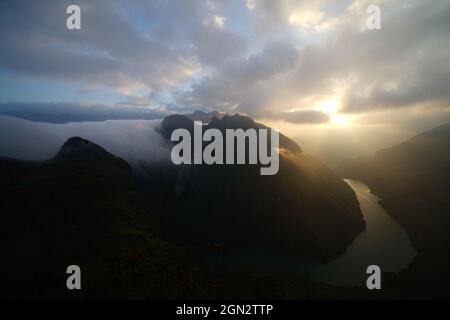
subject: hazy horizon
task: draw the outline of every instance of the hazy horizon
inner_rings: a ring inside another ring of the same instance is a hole
[[[147,120],[139,119],[119,119],[95,121],[86,121],[62,123],[51,123],[28,120],[0,114],[0,157],[5,157],[36,161],[47,160],[54,156],[66,140],[75,136],[79,136],[98,144],[109,151],[135,165],[140,162],[149,163],[157,161],[169,161],[169,147],[157,130],[160,126],[162,119]],[[298,128],[292,126],[283,129],[282,133],[293,139],[307,153],[333,167],[339,167],[342,161],[349,160],[362,156],[369,156],[382,149],[390,147],[414,137],[417,133],[410,131],[389,131],[380,136],[380,131],[375,128],[365,128],[364,143],[361,143],[361,137],[353,137],[351,128],[341,129],[323,127],[307,128]],[[434,127],[425,129],[424,131],[433,129]]]

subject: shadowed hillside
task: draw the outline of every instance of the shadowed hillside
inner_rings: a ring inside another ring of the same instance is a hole
[[[3,277],[0,298],[80,298],[188,299],[241,298],[245,299],[266,298],[280,299],[331,298],[350,298],[361,297],[362,292],[342,289],[313,282],[307,279],[287,277],[275,277],[253,273],[215,273],[206,269],[195,249],[172,244],[160,239],[156,227],[151,220],[151,213],[136,192],[129,165],[92,142],[81,138],[70,138],[56,156],[45,162],[31,162],[0,158],[0,190],[2,194],[0,205],[0,215],[2,219],[0,245],[0,263]],[[73,264],[80,265],[82,274],[82,289],[70,291],[66,289],[66,267]]]
[[[419,253],[410,268],[401,274],[404,287],[412,286],[425,296],[432,296],[434,291],[439,297],[439,290],[446,292],[446,285],[450,283],[450,278],[447,271],[450,263],[450,124],[449,123],[420,134],[398,145],[380,151],[371,157],[359,158],[345,164],[344,169],[345,175],[363,181],[368,184],[373,191],[382,198],[381,203],[387,210],[406,230],[414,247]]]
[[[43,162],[27,162],[9,159],[0,159],[1,188],[2,198],[0,209],[1,223],[0,261],[3,277],[0,296],[9,297],[26,297],[133,298],[170,298],[191,296],[204,297],[207,278],[192,250],[171,245],[159,239],[150,220],[150,214],[135,191],[131,176],[131,169],[125,161],[112,155],[92,142],[79,138],[70,138],[54,158]],[[67,291],[66,286],[66,267],[72,264],[80,265],[82,272],[82,291]]]
[[[290,138],[280,135],[280,168],[278,174],[271,176],[260,176],[260,165],[192,165],[172,166],[165,177],[155,168],[146,168],[151,173],[140,182],[144,188],[150,184],[167,186],[162,197],[155,199],[153,189],[148,198],[157,209],[166,238],[192,244],[204,251],[213,246],[219,246],[228,251],[251,249],[264,249],[290,255],[314,257],[324,260],[329,260],[343,253],[356,236],[363,230],[364,224],[358,203],[353,191],[346,183],[318,161],[304,154]],[[228,129],[268,128],[247,117],[237,115],[231,116],[226,115],[220,119],[215,118],[203,129],[216,128],[223,132]],[[178,128],[193,129],[193,121],[184,116],[177,115],[166,118],[163,122],[163,134],[168,140],[172,131]]]

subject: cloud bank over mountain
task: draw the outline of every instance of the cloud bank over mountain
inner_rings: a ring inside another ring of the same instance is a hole
[[[113,120],[101,122],[89,122],[61,124],[38,123],[4,116],[0,116],[0,157],[16,158],[24,160],[47,160],[54,156],[68,138],[78,136],[90,140],[103,147],[115,155],[127,160],[132,165],[138,168],[141,163],[170,162],[170,149],[166,142],[158,131],[162,120]]]

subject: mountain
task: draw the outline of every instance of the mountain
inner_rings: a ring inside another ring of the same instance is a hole
[[[315,159],[303,153],[300,147],[284,135],[280,135],[280,168],[278,174],[271,176],[260,176],[259,165],[184,165],[165,168],[167,175],[161,175],[162,170],[148,167],[148,171],[160,175],[149,174],[139,185],[164,185],[165,189],[156,197],[154,188],[148,193],[148,198],[160,220],[166,239],[194,245],[205,253],[213,247],[219,247],[227,251],[252,250],[266,250],[282,254],[311,257],[326,260],[339,256],[362,230],[365,226],[355,194],[347,184],[324,165]],[[213,118],[203,129],[216,128],[223,132],[227,129],[268,128],[242,115],[226,115],[221,118]],[[172,131],[178,128],[193,130],[193,120],[179,114],[165,118],[162,124],[162,133],[169,141]]]
[[[372,156],[352,160],[343,165],[343,171],[346,176],[363,181],[370,187],[372,191],[382,198],[381,203],[387,210],[389,214],[405,228],[414,247],[419,253],[410,267],[398,277],[403,284],[415,285],[416,292],[430,296],[434,293],[440,292],[448,296],[447,286],[450,282],[448,271],[450,263],[450,122],[431,130],[422,133],[400,144],[387,149],[381,150]]]
[[[344,165],[344,172],[350,177],[362,180],[370,186],[372,190],[381,197],[383,206],[387,207],[390,214],[406,228],[416,249],[420,251],[439,253],[448,251],[447,245],[450,244],[450,177],[450,123],[444,125],[418,135],[398,145],[380,151],[371,157],[359,158]]]
[[[207,113],[202,111],[196,111],[191,114],[184,115],[188,118],[194,121],[201,121],[205,123],[207,123],[211,121],[216,118],[219,119],[223,117],[223,114],[220,113],[216,111],[212,111]]]
[[[246,130],[251,129],[270,129],[266,126],[256,122],[249,117],[237,114],[233,115],[226,115],[219,117],[214,115],[203,129],[215,128],[225,132],[226,129],[241,129]],[[162,123],[162,135],[169,140],[172,133],[175,129],[182,128],[186,129],[193,134],[195,118],[193,121],[191,115],[186,116],[184,115],[172,115],[165,118]],[[280,148],[283,148],[295,153],[300,153],[301,149],[294,141],[282,134],[280,134],[279,139]]]
[[[2,280],[0,288],[0,298],[69,299],[144,299],[262,299],[348,298],[368,296],[363,292],[356,290],[346,290],[317,283],[301,277],[275,277],[253,272],[238,271],[233,273],[212,271],[205,267],[200,255],[194,248],[161,240],[158,226],[152,219],[154,215],[137,192],[131,169],[127,163],[89,140],[75,137],[67,140],[56,155],[47,161],[37,162],[0,158],[0,190],[2,197],[0,204],[0,240]],[[66,267],[74,264],[81,267],[81,290],[69,291],[66,287]],[[153,189],[165,189],[164,185]],[[224,205],[222,200],[217,206]]]
[[[189,248],[172,245],[159,238],[147,207],[136,192],[130,166],[123,160],[109,153],[98,145],[81,138],[71,138],[62,147],[56,156],[45,162],[31,162],[0,158],[0,190],[2,197],[0,204],[0,214],[2,222],[0,226],[0,262],[3,277],[0,292],[0,297],[45,298],[182,298],[189,292],[190,297],[205,297],[208,277],[200,266],[198,256]],[[82,290],[69,291],[66,287],[66,268],[71,264],[79,265],[82,271]]]

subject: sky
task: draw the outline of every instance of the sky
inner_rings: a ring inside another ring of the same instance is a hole
[[[366,151],[393,144],[416,133],[450,121],[450,0],[304,0],[240,0],[126,1],[118,0],[52,1],[1,0],[0,5],[0,111],[10,108],[24,108],[39,110],[49,103],[53,110],[97,109],[150,110],[158,114],[187,113],[196,110],[216,110],[224,112],[245,114],[283,131],[317,153],[334,152],[333,146],[343,153],[352,150]],[[75,3],[81,7],[81,30],[67,30],[66,25],[66,7]],[[367,28],[367,7],[378,4],[381,14],[381,29],[371,30]]]

